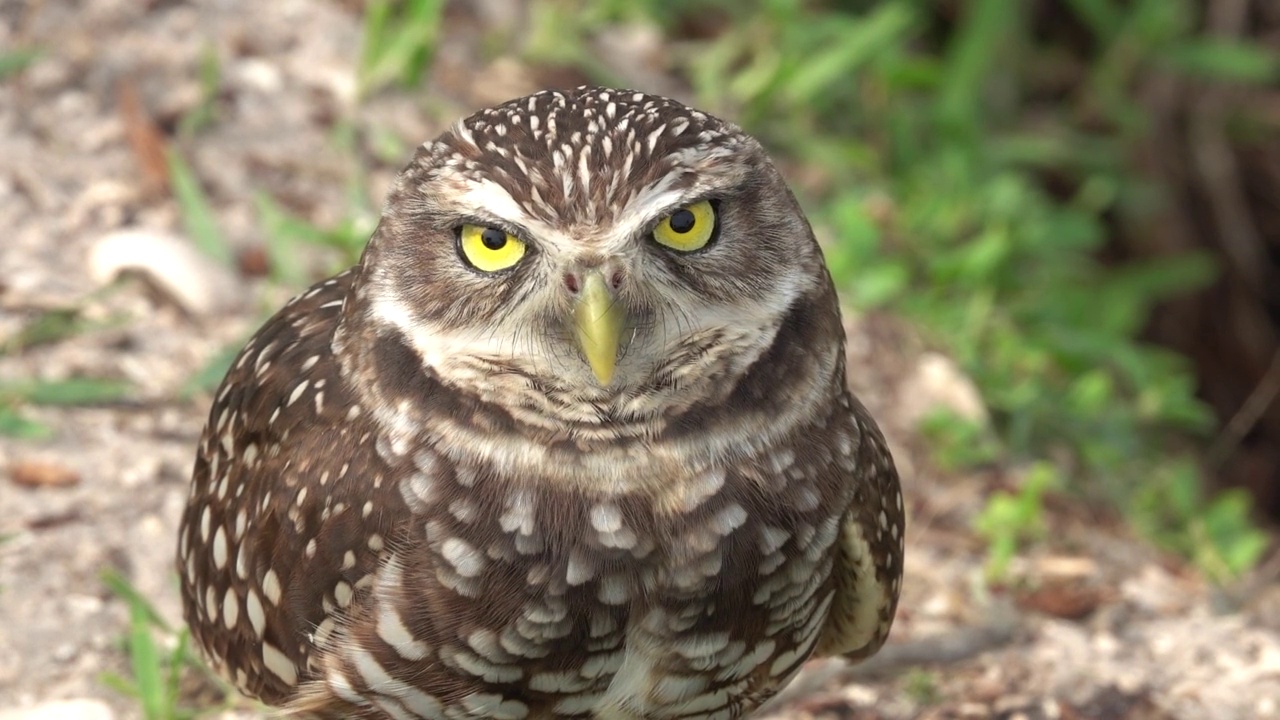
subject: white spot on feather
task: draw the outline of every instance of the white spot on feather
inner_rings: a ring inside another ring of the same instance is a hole
[[[293,687],[297,682],[297,674],[295,666],[284,653],[269,643],[264,642],[262,646],[262,658],[264,666],[288,685]]]

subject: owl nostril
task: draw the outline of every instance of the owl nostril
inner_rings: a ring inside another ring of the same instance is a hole
[[[566,273],[564,276],[564,281],[565,285],[571,294],[576,294],[580,291],[580,286],[578,278],[574,273]]]
[[[620,271],[615,271],[610,277],[610,287],[615,290],[619,289],[623,281],[623,273]]]

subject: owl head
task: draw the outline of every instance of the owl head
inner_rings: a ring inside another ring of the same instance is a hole
[[[723,394],[768,350],[798,303],[835,304],[817,245],[798,204],[758,142],[733,125],[668,99],[637,92],[584,87],[569,92],[546,91],[478,112],[422,146],[395,183],[381,221],[361,263],[358,288],[360,320],[402,335],[423,364],[446,384],[561,421],[592,423],[668,413]]]

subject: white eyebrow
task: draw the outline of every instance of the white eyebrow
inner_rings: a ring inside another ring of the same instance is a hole
[[[561,256],[573,256],[582,250],[582,240],[566,234],[563,229],[549,224],[528,212],[523,205],[515,200],[507,189],[495,181],[482,178],[468,178],[461,185],[455,206],[464,212],[472,212],[481,216],[492,216],[524,229],[530,234],[535,242]]]
[[[723,187],[726,181],[736,181],[742,176],[737,165],[722,165],[712,162],[724,157],[730,157],[734,154],[727,148],[689,148],[677,154],[671,171],[647,186],[640,189],[627,199],[619,216],[622,220],[613,232],[620,242],[632,237],[683,202],[702,198],[705,193],[717,187]],[[689,173],[696,174],[699,181],[690,186],[676,187],[676,183]]]
[[[457,194],[456,205],[460,208],[482,216],[491,215],[536,232],[540,221],[529,215],[521,204],[516,201],[506,189],[496,182],[485,179],[469,179],[462,183]]]
[[[616,224],[581,234],[547,222],[534,215],[501,184],[491,179],[466,177],[455,187],[453,204],[458,210],[503,220],[528,231],[533,240],[562,257],[573,257],[588,247],[595,252],[622,253],[636,236],[674,207],[728,181],[740,179],[741,169],[729,163],[718,167],[714,161],[734,154],[727,148],[691,148],[677,155],[670,171],[650,184],[616,199],[621,205],[621,210],[613,215]],[[701,181],[691,185],[676,186],[689,173],[696,173]],[[552,208],[531,192],[531,201],[552,212]]]

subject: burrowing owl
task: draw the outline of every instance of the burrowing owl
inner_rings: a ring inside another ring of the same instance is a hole
[[[630,91],[582,88],[543,92],[474,114],[420,149],[394,185],[378,228],[357,266],[306,291],[267,322],[238,357],[216,396],[198,454],[177,553],[186,618],[210,663],[250,696],[323,718],[738,718],[780,689],[813,653],[863,657],[879,649],[893,620],[903,565],[903,502],[891,457],[873,420],[846,388],[844,340],[835,291],[806,218],[759,144],[733,125],[667,99]]]

